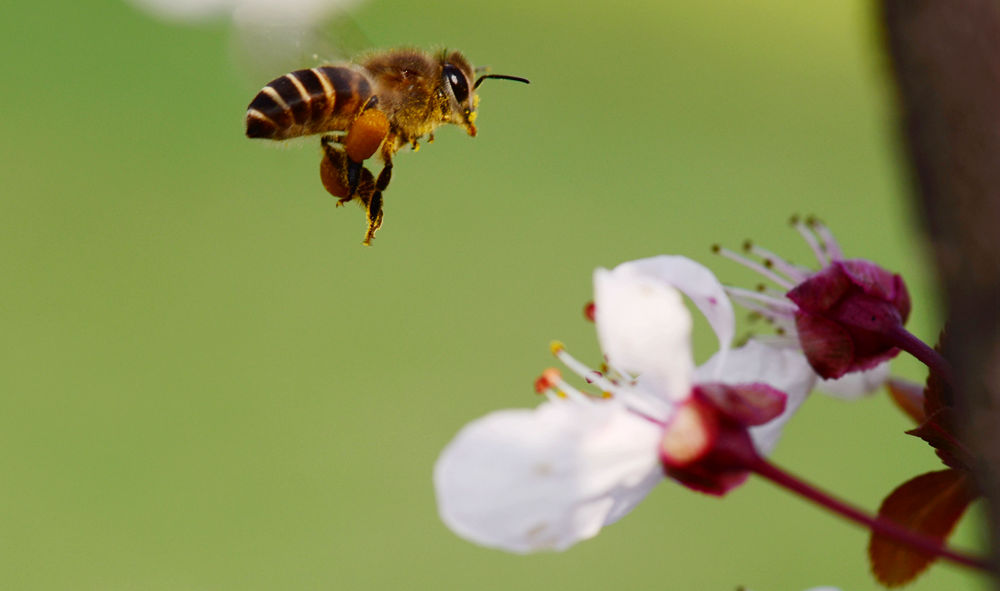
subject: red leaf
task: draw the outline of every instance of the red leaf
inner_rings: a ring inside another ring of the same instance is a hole
[[[920,475],[900,485],[883,501],[878,513],[880,518],[894,522],[912,531],[937,540],[943,545],[959,519],[971,502],[979,495],[967,474],[963,471],[950,469]],[[896,587],[912,581],[934,561],[935,557],[914,550],[909,547],[873,533],[868,550],[873,574],[880,583],[887,587]]]
[[[951,428],[955,421],[953,411],[949,409],[941,409],[931,416],[923,424],[905,433],[920,438],[933,447],[935,452],[944,464],[951,468],[969,468],[974,464],[970,453]]]

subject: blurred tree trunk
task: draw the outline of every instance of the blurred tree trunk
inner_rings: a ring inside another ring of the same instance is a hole
[[[925,223],[947,309],[950,357],[955,373],[962,434],[980,460],[975,473],[988,501],[988,530],[991,562],[1000,566],[1000,350],[1000,0],[881,0],[881,11],[891,70],[895,78],[904,151],[911,167],[915,197]]]

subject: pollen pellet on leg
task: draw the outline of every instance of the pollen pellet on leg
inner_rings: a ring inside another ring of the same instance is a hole
[[[372,156],[377,150],[389,131],[389,122],[385,114],[377,109],[369,109],[361,114],[353,123],[344,143],[345,151],[350,159],[355,162],[361,162]]]
[[[330,194],[336,197],[345,198],[350,194],[348,188],[341,179],[341,172],[329,158],[323,158],[321,161],[321,167],[320,174],[323,185]]]

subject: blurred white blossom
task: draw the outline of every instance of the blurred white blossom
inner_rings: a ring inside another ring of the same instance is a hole
[[[281,1],[269,0],[129,0],[135,5],[163,19],[181,22],[196,22],[222,18],[231,18],[236,25],[246,27],[309,27],[359,3],[361,0],[285,0]]]
[[[248,84],[255,86],[286,72],[304,67],[346,60],[370,45],[366,35],[350,17],[349,9],[361,4],[362,0],[170,0],[129,0],[132,4],[156,17],[172,23],[192,25],[214,21],[227,20],[233,24],[230,42],[230,58],[248,77]]]

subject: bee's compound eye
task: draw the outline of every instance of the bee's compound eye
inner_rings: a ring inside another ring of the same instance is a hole
[[[443,78],[450,87],[456,99],[459,103],[463,103],[468,99],[469,93],[469,89],[468,84],[464,75],[459,69],[450,63],[446,63],[443,68]]]

